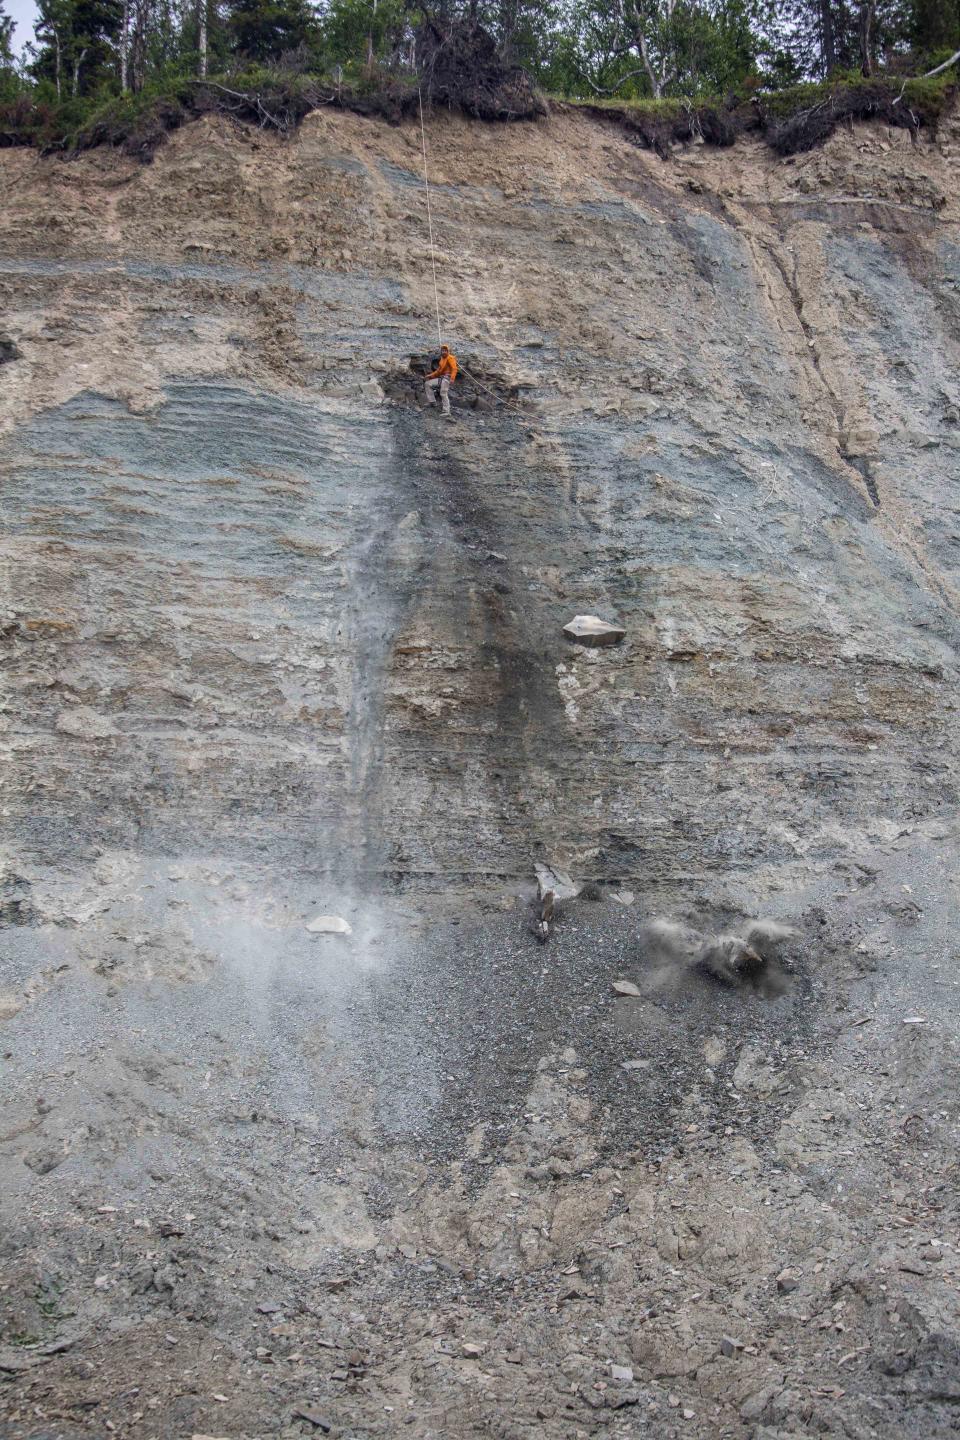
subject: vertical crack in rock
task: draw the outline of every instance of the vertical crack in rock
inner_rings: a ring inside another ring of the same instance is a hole
[[[861,478],[875,508],[880,509],[880,497],[869,461],[865,457],[852,455],[845,447],[845,407],[830,380],[821,361],[817,336],[804,315],[804,301],[799,281],[797,260],[794,256],[792,272],[773,244],[767,243],[764,248],[780,275],[805,341],[807,356],[836,417],[837,453],[845,469],[852,468]]]

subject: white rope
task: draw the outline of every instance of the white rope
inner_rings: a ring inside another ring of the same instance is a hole
[[[431,209],[430,188],[428,175],[427,154],[421,86],[418,85],[418,92],[425,186],[431,262],[432,268],[435,303],[438,344],[442,344],[442,338],[435,251]]]

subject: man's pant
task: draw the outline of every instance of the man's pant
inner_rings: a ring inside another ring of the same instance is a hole
[[[445,415],[450,415],[450,403],[449,398],[450,380],[445,374],[442,378],[428,379],[425,383],[425,392],[428,402],[433,403],[438,391],[440,396],[442,411]]]

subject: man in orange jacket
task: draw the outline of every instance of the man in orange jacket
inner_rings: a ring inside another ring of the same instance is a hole
[[[455,381],[458,371],[457,361],[446,344],[441,344],[440,359],[437,368],[426,377],[425,392],[428,402],[432,404],[437,403],[438,392],[443,415],[451,419],[449,392],[451,384]]]

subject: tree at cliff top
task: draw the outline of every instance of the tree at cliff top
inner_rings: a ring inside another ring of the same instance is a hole
[[[912,49],[926,55],[960,42],[960,0],[777,0],[770,31],[773,49],[780,57],[782,73],[792,72],[796,78],[825,78],[833,73],[857,69],[869,76],[881,61],[891,63],[910,59]]]
[[[116,41],[119,34],[122,17],[121,0],[39,0],[39,13],[35,28],[37,45],[31,47],[31,70],[36,77],[53,83],[58,99],[74,98],[87,93],[115,75]]]
[[[911,9],[911,38],[920,51],[932,55],[941,50],[955,51],[960,45],[960,0],[914,0]]]
[[[613,0],[572,0],[563,15],[562,30],[553,62],[556,87],[570,94],[616,95],[622,98],[688,96],[731,89],[757,73],[763,23],[769,21],[773,0]]]
[[[14,21],[6,14],[1,0],[0,1],[0,69],[5,69],[11,67],[14,59],[12,45],[13,34],[15,27]]]
[[[315,46],[318,39],[318,29],[313,9],[303,0],[233,0],[227,11],[227,30],[234,50],[246,59],[263,62],[275,61],[286,53]]]

